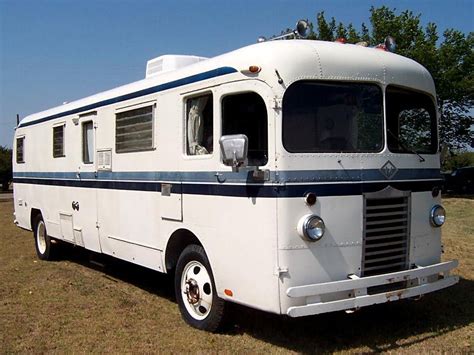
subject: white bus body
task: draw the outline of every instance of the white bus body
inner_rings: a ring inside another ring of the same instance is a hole
[[[301,40],[261,42],[211,59],[170,57],[173,63],[151,60],[146,79],[25,117],[16,129],[14,147],[14,184],[15,224],[35,232],[37,255],[47,260],[55,247],[50,238],[70,243],[166,273],[179,267],[176,278],[177,298],[184,318],[193,326],[214,331],[219,324],[226,300],[270,312],[295,317],[349,309],[417,296],[456,284],[458,277],[448,275],[458,261],[440,262],[442,249],[440,225],[444,220],[441,202],[435,87],[428,70],[410,59],[381,50],[346,44]],[[241,167],[224,165],[220,145],[221,136],[244,134],[248,137],[248,152]]]

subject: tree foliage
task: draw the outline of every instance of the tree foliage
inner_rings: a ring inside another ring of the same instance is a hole
[[[443,159],[442,164],[442,171],[452,171],[458,168],[470,166],[474,166],[474,152],[451,152]]]
[[[420,22],[421,14],[415,14],[411,11],[407,10],[397,14],[395,10],[384,6],[378,8],[370,7],[370,31],[366,24],[362,23],[359,31],[352,23],[345,25],[332,17],[330,21],[326,20],[324,11],[318,13],[316,17],[316,25],[310,24],[312,31],[308,39],[332,41],[343,36],[349,44],[364,41],[371,46],[383,43],[386,36],[390,35],[396,39],[398,54],[411,58],[418,62],[427,68],[433,77],[437,91],[438,108],[441,115],[440,122],[440,143],[447,146],[451,150],[462,149],[471,145],[474,140],[474,135],[470,128],[474,123],[474,119],[471,112],[474,106],[474,32],[466,34],[454,29],[449,29],[444,32],[440,41],[436,24],[429,22],[424,29]]]
[[[1,183],[4,190],[8,189],[8,182],[11,181],[12,177],[12,150],[6,147],[0,146],[0,183]]]

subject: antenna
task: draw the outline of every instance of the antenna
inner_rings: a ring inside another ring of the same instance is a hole
[[[278,36],[273,36],[268,39],[263,36],[260,36],[257,41],[258,43],[262,42],[274,40],[278,40],[293,36],[297,38],[306,38],[309,36],[310,32],[310,28],[309,24],[307,20],[299,20],[296,24],[296,25],[295,29],[287,32]]]
[[[16,123],[17,127],[18,127],[20,119],[19,116],[19,114],[16,114],[16,119],[17,125]]]

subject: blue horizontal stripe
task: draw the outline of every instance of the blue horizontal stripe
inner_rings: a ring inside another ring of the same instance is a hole
[[[36,124],[58,118],[87,111],[96,109],[100,107],[124,101],[143,96],[162,91],[197,82],[212,78],[218,77],[224,75],[237,72],[236,68],[228,67],[222,67],[180,79],[141,90],[94,103],[77,108],[41,118],[30,122],[21,123],[18,127],[24,127]]]
[[[275,198],[290,197],[304,197],[308,192],[312,192],[319,196],[336,196],[359,195],[364,193],[380,191],[386,187],[391,186],[399,190],[416,192],[421,191],[430,191],[435,187],[441,187],[442,180],[436,180],[430,181],[422,180],[420,181],[387,182],[330,183],[319,184],[289,185],[259,185],[255,184],[251,185],[221,184],[194,184],[190,183],[173,185],[172,192],[177,193],[200,195],[231,196],[238,197],[271,197]],[[27,184],[85,188],[137,191],[161,192],[161,182],[135,181],[115,181],[93,180],[65,180],[22,178],[13,178],[15,184]]]
[[[242,171],[238,173],[226,172],[221,172],[220,180],[225,179],[224,183],[218,183],[214,172],[105,172],[91,173],[56,172],[50,173],[42,172],[14,172],[14,183],[88,188],[161,192],[161,182],[176,182],[171,191],[175,193],[210,195],[250,197],[300,197],[309,192],[313,192],[320,196],[360,195],[364,193],[378,191],[390,185],[395,188],[406,191],[430,191],[435,187],[441,187],[442,181],[438,169],[403,169],[398,172],[399,176],[407,179],[400,181],[392,181],[381,178],[375,170],[297,171],[287,171],[271,172],[270,176],[271,180],[265,184],[254,182],[250,176],[251,172]]]
[[[159,182],[163,181],[178,182],[217,182],[216,172],[149,172],[145,171],[129,172],[118,172],[98,171],[97,174],[93,172],[87,173],[83,172],[79,175],[74,172],[15,172],[13,177],[22,178],[61,179],[82,179],[115,180],[119,181],[123,180],[152,181]],[[270,181],[277,183],[325,182],[348,182],[359,181],[363,182],[378,181],[386,181],[385,176],[377,169],[354,169],[350,170],[316,170],[294,171],[270,171]],[[395,175],[391,180],[410,180],[433,179],[440,179],[441,177],[439,169],[399,169]],[[239,173],[234,172],[224,171],[219,172],[220,176],[220,181],[225,181],[225,183],[247,183],[252,182],[252,171],[241,170]]]

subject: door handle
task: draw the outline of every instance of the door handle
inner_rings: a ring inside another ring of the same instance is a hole
[[[225,178],[224,174],[218,172],[217,171],[214,175],[219,183],[221,183],[225,182],[226,178]]]

